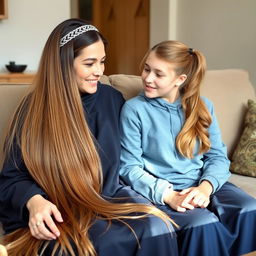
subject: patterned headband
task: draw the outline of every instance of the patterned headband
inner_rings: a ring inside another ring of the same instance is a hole
[[[66,35],[61,38],[60,43],[60,47],[64,46],[67,43],[73,39],[81,34],[82,34],[89,31],[97,31],[98,33],[98,29],[92,25],[84,25],[82,26],[81,26],[73,30]]]

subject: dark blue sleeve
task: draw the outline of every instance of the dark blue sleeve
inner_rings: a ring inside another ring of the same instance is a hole
[[[46,196],[43,191],[32,178],[29,173],[23,161],[21,156],[21,152],[18,146],[14,145],[10,154],[6,158],[2,170],[0,174],[0,219],[6,232],[12,231],[23,226],[27,226],[28,220],[28,211],[26,207],[27,202],[33,195],[40,194]]]

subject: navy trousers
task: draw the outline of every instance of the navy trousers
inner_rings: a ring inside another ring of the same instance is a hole
[[[106,230],[107,225],[106,221],[98,220],[96,222],[90,230],[91,239],[93,242],[99,256],[114,256],[112,255],[129,256],[178,256],[178,251],[176,235],[174,229],[170,223],[171,233],[166,225],[160,218],[153,216],[149,216],[149,217],[137,220],[125,220],[132,227],[136,234],[137,238],[135,236],[127,226],[116,221],[112,223],[109,229]],[[124,187],[118,191],[115,196],[117,198],[126,198],[120,200],[123,202],[131,202],[149,204],[149,201],[139,195],[128,187]]]
[[[237,256],[256,250],[256,199],[252,197],[231,183],[227,182],[222,187],[222,188],[211,196],[211,202],[207,208],[197,208],[181,213],[173,210],[168,206],[157,205],[159,209],[165,211],[180,227],[176,230],[179,250],[179,256]]]
[[[178,249],[176,235],[174,228],[170,225],[172,232],[160,218],[154,216],[150,216],[146,218],[135,220],[125,220],[132,227],[136,234],[136,237],[127,226],[117,221],[112,221],[112,224],[109,226],[107,221],[101,220],[96,220],[90,230],[90,238],[94,245],[98,256],[159,256],[178,256]],[[139,195],[128,187],[122,187],[115,195],[116,198],[121,198],[117,201],[127,202],[144,203],[149,204],[149,201]],[[54,244],[53,240],[46,249],[43,255],[45,256],[51,255]],[[58,251],[57,253],[54,255],[58,255]]]

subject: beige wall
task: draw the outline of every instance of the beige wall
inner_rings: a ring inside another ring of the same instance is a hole
[[[176,38],[177,28],[177,1],[179,0],[150,0],[150,47],[161,41],[169,39],[173,39]]]
[[[70,17],[70,0],[8,0],[8,19],[4,20],[0,20],[0,71],[6,71],[5,66],[9,61],[15,61],[20,64],[28,64],[27,70],[35,71],[37,69],[39,60],[41,55],[42,49],[49,34],[54,27],[60,22]]]
[[[71,18],[75,18],[79,17],[79,0],[70,0],[71,17]]]
[[[169,24],[170,26],[169,19],[169,0],[150,0],[150,38],[149,43],[150,41],[150,46],[152,46],[160,41],[165,40],[169,32]]]
[[[163,0],[166,6],[161,6],[157,9],[151,9],[154,17],[154,26],[151,24],[152,30],[151,39],[152,45],[162,40],[169,39],[176,39],[182,41],[191,47],[199,49],[203,52],[206,57],[209,69],[241,68],[249,71],[250,78],[254,86],[256,87],[256,24],[256,0],[167,0]],[[150,0],[153,2],[152,7],[157,5],[157,0]],[[163,17],[166,13],[166,8],[170,8],[167,17]],[[168,23],[165,28],[162,27],[164,23]],[[158,22],[156,16],[160,17]]]

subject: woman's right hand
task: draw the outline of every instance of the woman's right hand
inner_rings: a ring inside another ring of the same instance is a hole
[[[26,205],[29,211],[29,225],[28,223],[32,236],[33,236],[38,239],[50,240],[55,239],[60,235],[59,229],[57,227],[54,221],[55,220],[59,222],[63,222],[63,220],[61,214],[55,205],[50,202],[40,195],[35,195],[29,199]]]
[[[184,212],[188,209],[190,210],[194,209],[194,206],[189,202],[184,201],[187,196],[185,193],[185,195],[181,195],[180,192],[173,191],[171,188],[165,195],[163,199],[165,203],[171,207],[173,209],[179,212]]]

